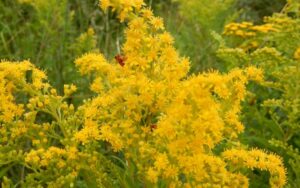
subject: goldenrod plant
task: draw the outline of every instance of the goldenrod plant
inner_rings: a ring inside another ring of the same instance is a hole
[[[103,54],[95,52],[88,53],[74,61],[81,74],[90,76],[93,80],[90,87],[95,96],[85,100],[83,104],[76,107],[68,100],[77,89],[76,85],[64,85],[64,95],[60,95],[47,81],[46,74],[27,61],[17,62],[1,61],[0,66],[0,152],[0,174],[2,187],[20,186],[25,187],[248,187],[252,179],[246,175],[254,169],[270,173],[269,183],[271,187],[283,187],[286,183],[286,172],[281,158],[275,154],[255,148],[249,148],[239,142],[239,135],[245,130],[240,120],[241,104],[246,94],[246,86],[250,80],[259,82],[263,82],[263,71],[253,65],[243,69],[234,69],[224,75],[216,71],[211,71],[196,75],[188,75],[190,60],[179,55],[173,46],[174,38],[165,30],[162,18],[156,17],[142,0],[102,0],[99,5],[104,11],[118,14],[120,21],[126,23],[125,38],[121,53],[116,55],[115,59],[108,61]]]
[[[300,111],[299,99],[300,87],[300,76],[299,53],[300,35],[299,2],[291,0],[286,5],[281,12],[265,18],[263,23],[258,25],[251,22],[230,23],[224,27],[224,39],[217,35],[221,45],[218,54],[221,60],[229,70],[235,67],[246,67],[250,65],[258,66],[264,70],[265,80],[261,86],[252,86],[251,92],[244,106],[243,117],[246,127],[245,141],[251,145],[265,148],[273,151],[282,156],[285,160],[288,171],[289,187],[296,187],[300,184],[299,169],[299,135],[300,121],[299,123]]]
[[[1,167],[1,187],[8,187],[16,186],[27,187],[64,187],[68,186],[72,187],[76,185],[82,184],[86,186],[93,186],[108,187],[114,185],[114,179],[118,173],[113,173],[116,167],[101,153],[96,152],[97,145],[95,149],[80,148],[74,140],[74,135],[77,131],[82,123],[82,119],[80,113],[80,109],[76,110],[72,104],[68,104],[64,101],[77,90],[75,85],[64,85],[64,91],[65,95],[61,96],[57,95],[57,91],[48,84],[45,80],[47,78],[44,72],[37,69],[27,61],[11,63],[13,62],[2,61],[0,65],[1,85],[1,103],[0,107],[1,137],[0,155]],[[23,95],[24,101],[18,101],[16,95]],[[110,172],[108,177],[105,173]],[[81,183],[81,179],[86,180]]]
[[[0,59],[8,59],[16,61],[20,61],[24,59],[30,60],[33,64],[47,71],[48,78],[50,83],[57,88],[59,94],[63,94],[63,85],[69,83],[83,84],[88,85],[88,81],[81,79],[79,74],[76,74],[76,69],[72,61],[85,53],[99,49],[109,57],[112,57],[117,51],[117,41],[122,41],[121,35],[123,26],[118,23],[114,15],[108,14],[104,14],[98,7],[98,0],[50,0],[46,1],[42,0],[1,0],[0,5]],[[86,98],[88,90],[80,88],[80,91],[74,96],[75,100],[79,99]],[[83,39],[86,32],[89,34],[94,33],[93,39]]]

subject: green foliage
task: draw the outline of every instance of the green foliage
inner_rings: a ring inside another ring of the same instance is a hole
[[[226,1],[215,0],[211,1],[207,0],[202,1],[194,0],[187,1],[181,0],[175,0],[171,2],[174,8],[170,10],[168,6],[163,9],[165,12],[169,12],[167,26],[172,32],[176,39],[176,44],[180,52],[185,55],[191,57],[191,61],[193,62],[191,71],[196,72],[206,70],[210,68],[217,68],[215,52],[217,47],[216,43],[211,34],[212,31],[221,32],[226,21],[233,19],[237,14],[234,12],[235,0],[224,0]]]
[[[275,12],[280,12],[282,8],[286,3],[286,0],[260,0],[238,0],[237,3],[236,7],[240,10],[242,10],[241,13],[239,20],[247,20],[252,21],[256,23],[262,23],[265,16],[269,16],[273,14]]]
[[[176,0],[162,1],[156,0],[158,1],[152,1],[154,5],[154,9],[158,11],[167,21],[166,23],[168,28],[176,39],[176,46],[182,54],[190,57],[192,62],[192,67],[191,72],[197,72],[211,69],[211,68],[224,70],[222,69],[226,68],[222,66],[217,62],[216,51],[218,47],[217,43],[214,39],[213,32],[221,33],[224,26],[227,23],[234,20],[253,20],[256,22],[261,22],[264,16],[270,15],[274,12],[278,12],[284,6],[285,2],[284,0],[276,1],[276,2],[264,0],[250,0],[252,1],[244,0],[191,0],[187,1],[183,0]]]

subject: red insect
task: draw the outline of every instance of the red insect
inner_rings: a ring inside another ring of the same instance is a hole
[[[127,58],[124,56],[120,54],[119,54],[115,56],[115,60],[123,67],[125,64],[125,62]]]
[[[155,130],[153,129],[157,129],[157,125],[156,124],[152,124],[150,127],[152,132]]]

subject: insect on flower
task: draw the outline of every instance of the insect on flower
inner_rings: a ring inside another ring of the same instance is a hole
[[[157,125],[156,124],[152,124],[150,127],[152,132],[156,129],[157,129]]]
[[[115,56],[115,60],[123,67],[125,64],[125,62],[127,58],[124,56],[120,54],[119,54]]]

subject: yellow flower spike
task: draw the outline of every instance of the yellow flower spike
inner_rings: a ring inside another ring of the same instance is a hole
[[[101,9],[105,11],[109,8],[107,7],[110,7],[112,5],[110,1],[111,0],[100,0],[100,4],[99,4]]]
[[[266,154],[264,151],[256,149],[252,149],[251,151],[240,150],[236,149],[232,149],[226,151],[222,154],[226,160],[232,161],[237,160],[241,167],[243,166],[247,167],[251,169],[255,168],[259,168],[261,170],[265,170],[269,171],[271,176],[270,180],[270,184],[272,188],[279,187],[283,187],[284,184],[285,186],[286,180],[286,171],[284,167],[283,168],[283,163],[281,159],[277,156],[272,154]]]
[[[174,43],[174,39],[173,38],[170,34],[171,33],[165,32],[159,36],[160,39],[163,44],[172,45]]]
[[[153,168],[149,168],[147,172],[146,176],[149,181],[153,183],[156,183],[158,180],[159,173],[154,169]]]
[[[76,59],[75,64],[79,69],[81,73],[82,74],[84,75],[89,73],[96,72],[107,74],[108,73],[111,71],[111,66],[107,61],[102,54],[93,53],[90,53],[86,54],[80,58]]]
[[[159,154],[155,157],[155,161],[154,166],[155,164],[156,169],[158,169],[158,171],[163,170],[165,170],[169,164],[168,158],[166,154],[164,152],[163,154]]]
[[[56,89],[51,89],[50,92],[52,95],[57,95],[57,93]]]
[[[159,30],[159,29],[163,30],[164,28],[164,26],[162,18],[156,17],[152,17],[152,20],[151,18],[150,22],[154,29]]]
[[[250,66],[246,68],[246,73],[249,79],[259,82],[262,82],[264,79],[264,74],[262,69],[252,66]]]
[[[142,14],[145,19],[151,20],[152,17],[153,19],[153,13],[151,9],[149,8],[145,8],[141,10]]]
[[[100,7],[103,11],[107,11],[107,10],[110,6],[112,9],[112,11],[116,11],[118,13],[120,21],[123,22],[127,19],[130,18],[131,15],[135,13],[135,11],[139,12],[144,4],[143,0],[100,0],[99,2]]]
[[[123,144],[122,140],[121,140],[119,135],[116,134],[112,131],[111,130],[109,126],[105,125],[100,128],[100,134],[99,139],[109,142],[109,143],[113,145],[112,146],[113,150],[117,152],[118,151],[119,151],[123,148]]]

